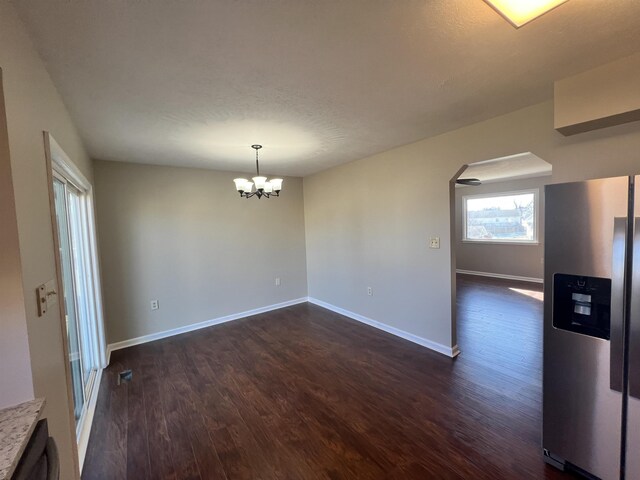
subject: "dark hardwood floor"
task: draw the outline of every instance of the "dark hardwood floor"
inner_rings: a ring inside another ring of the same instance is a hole
[[[559,479],[568,477],[543,463],[540,449],[541,401],[541,304],[539,287],[471,277],[459,277],[459,342],[462,352],[456,361],[313,305],[304,304],[115,352],[103,376],[83,474],[83,479],[498,479]],[[118,386],[116,380],[119,370],[133,369],[133,382]]]

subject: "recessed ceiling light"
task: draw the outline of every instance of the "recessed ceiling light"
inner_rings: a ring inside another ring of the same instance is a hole
[[[555,8],[569,0],[485,0],[485,2],[491,6],[515,27],[518,28],[524,25],[545,13]]]

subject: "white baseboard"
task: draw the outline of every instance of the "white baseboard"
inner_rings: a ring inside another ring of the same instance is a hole
[[[263,307],[205,321],[155,333],[109,344],[107,348],[107,365],[110,361],[111,352],[117,350],[173,336],[208,327],[240,319],[294,305],[307,302],[307,297],[300,298]]]
[[[361,315],[344,309],[314,298],[309,297],[308,302],[314,304],[373,327],[417,344],[452,358],[456,357],[460,352],[458,345],[450,347],[424,338],[371,319]]]
[[[528,282],[537,283],[543,283],[543,279],[539,278],[519,276],[502,274],[485,272],[471,271],[467,270],[457,269],[455,273],[470,275],[487,277],[503,279],[511,280]]]
[[[98,368],[95,376],[92,390],[82,424],[82,429],[78,437],[77,442],[79,461],[80,473],[82,473],[83,466],[86,455],[91,429],[96,407],[103,369],[102,368]]]

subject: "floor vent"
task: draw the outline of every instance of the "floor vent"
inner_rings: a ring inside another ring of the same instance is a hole
[[[123,383],[127,383],[131,381],[132,379],[132,370],[128,369],[130,370],[125,370],[119,373],[118,376],[117,384],[119,385]]]

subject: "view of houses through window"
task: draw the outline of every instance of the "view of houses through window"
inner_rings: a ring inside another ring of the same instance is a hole
[[[485,195],[463,196],[464,220],[464,241],[489,241],[523,243],[537,243],[536,223],[537,219],[537,190]]]

